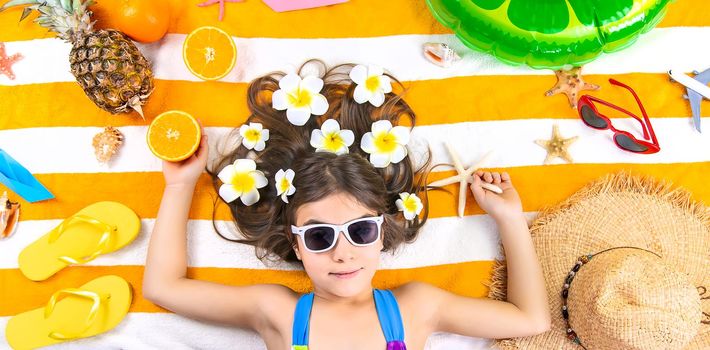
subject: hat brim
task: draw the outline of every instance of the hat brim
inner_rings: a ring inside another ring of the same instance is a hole
[[[560,312],[562,301],[560,295],[565,278],[579,256],[598,252],[612,247],[629,246],[650,250],[661,256],[668,265],[676,267],[679,272],[686,274],[695,286],[708,288],[706,296],[710,296],[710,213],[702,204],[692,201],[690,194],[683,189],[672,189],[669,184],[658,182],[650,178],[643,178],[622,173],[610,175],[587,186],[559,205],[542,211],[530,228],[532,239],[544,273],[552,320],[551,331],[531,337],[497,340],[496,344],[502,349],[564,349],[577,350],[581,348],[567,339],[565,325]],[[496,262],[488,297],[499,300],[505,300],[506,266],[504,260]],[[703,323],[700,327],[698,334],[683,350],[710,349],[710,324]],[[702,306],[705,313],[710,313],[710,300],[703,300]],[[583,334],[580,338],[584,344]]]

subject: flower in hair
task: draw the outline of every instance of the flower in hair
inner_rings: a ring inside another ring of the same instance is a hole
[[[414,219],[423,210],[423,205],[421,199],[414,193],[403,192],[399,194],[400,198],[401,199],[397,199],[395,203],[399,211],[403,212],[405,219],[410,220]]]
[[[262,151],[265,147],[265,143],[269,138],[269,129],[263,129],[262,123],[249,123],[249,125],[244,124],[240,127],[239,132],[242,138],[242,144],[248,149],[253,149],[257,151]]]
[[[366,66],[362,65],[356,65],[350,72],[349,76],[357,85],[354,91],[353,96],[356,102],[360,104],[370,102],[373,106],[378,107],[384,103],[386,93],[392,92],[391,80],[388,76],[384,75],[384,71],[381,67],[373,65]]]
[[[334,119],[328,119],[321,125],[321,129],[314,129],[311,135],[310,144],[318,151],[324,151],[339,154],[344,154],[349,152],[349,148],[354,142],[354,133],[350,130],[341,130],[338,122]]]
[[[296,173],[291,169],[284,170],[280,169],[275,176],[275,182],[277,191],[277,195],[286,203],[288,203],[288,199],[287,197],[295,193],[296,189],[293,184],[293,180]]]
[[[391,163],[397,163],[404,159],[407,154],[407,148],[405,147],[409,141],[410,137],[409,131],[406,127],[400,126],[393,127],[390,121],[386,120],[381,120],[373,123],[371,129],[372,131],[363,135],[360,146],[362,150],[370,154],[369,161],[377,168],[382,168],[386,167]]]
[[[307,76],[303,79],[298,75],[294,73],[289,73],[279,80],[279,85],[280,89],[274,92],[272,96],[272,105],[275,110],[286,110],[287,117],[290,122],[297,126],[303,126],[310,118],[311,114],[316,115],[321,115],[325,114],[329,107],[328,102],[324,96],[319,93],[322,89],[324,84],[322,79],[315,76]]]
[[[256,163],[251,159],[237,159],[234,163],[223,168],[217,176],[223,183],[219,189],[219,195],[228,203],[240,198],[243,204],[249,206],[259,201],[260,197],[258,189],[266,186],[268,182],[262,171],[256,170]]]

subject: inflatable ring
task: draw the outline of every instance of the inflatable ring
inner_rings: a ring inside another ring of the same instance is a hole
[[[595,59],[603,52],[614,52],[627,47],[635,42],[639,36],[656,26],[665,15],[667,4],[672,0],[427,0],[428,7],[438,21],[455,32],[458,38],[471,48],[491,54],[504,62],[515,65],[524,64],[534,68],[559,69],[566,66],[579,66]]]

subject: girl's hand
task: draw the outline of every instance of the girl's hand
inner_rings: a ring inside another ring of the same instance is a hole
[[[513,216],[517,216],[522,214],[522,205],[518,194],[512,184],[509,174],[505,172],[501,174],[497,172],[488,172],[478,171],[473,174],[473,182],[470,187],[474,197],[481,208],[489,214],[496,220],[504,219]],[[497,194],[488,190],[483,189],[481,185],[484,181],[489,184],[493,184],[499,187],[503,190],[503,194]]]
[[[194,187],[199,177],[205,168],[206,166],[209,152],[208,147],[208,138],[203,129],[200,145],[194,154],[185,160],[178,162],[163,161],[163,173],[167,187],[179,187],[181,186]]]

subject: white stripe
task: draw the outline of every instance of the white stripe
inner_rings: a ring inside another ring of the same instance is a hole
[[[108,332],[89,338],[63,343],[42,349],[65,350],[89,349],[114,350],[122,349],[137,350],[167,349],[176,350],[209,349],[266,349],[264,342],[257,333],[233,327],[208,324],[193,320],[172,313],[129,313],[123,321],[115,328]],[[430,350],[458,349],[477,350],[489,350],[492,342],[488,339],[467,337],[445,333],[434,333],[428,339],[425,349]],[[0,329],[3,335],[8,321],[11,317],[0,317]],[[2,335],[0,342],[0,349],[9,349],[6,338]]]
[[[690,118],[653,118],[652,122],[662,150],[652,155],[640,155],[618,149],[612,141],[612,132],[595,130],[576,119],[530,119],[442,124],[415,127],[410,144],[410,154],[416,163],[421,163],[428,146],[432,148],[433,164],[450,163],[450,158],[442,143],[447,140],[459,153],[465,165],[471,165],[489,151],[495,151],[486,167],[513,167],[541,165],[545,157],[545,150],[533,142],[539,139],[550,139],[553,124],[558,124],[563,137],[580,136],[569,150],[576,163],[676,163],[710,161],[710,133],[696,133],[692,126]],[[125,143],[109,166],[102,166],[96,161],[91,144],[93,136],[102,129],[93,127],[69,127],[13,129],[0,131],[0,147],[35,174],[54,173],[147,172],[161,172],[161,163],[148,149],[145,139],[146,126],[128,126],[119,128],[125,137]],[[235,145],[234,140],[226,137],[232,128],[214,127],[205,129],[210,141],[212,159],[218,156],[217,147],[224,151],[224,145]],[[642,135],[639,123],[630,119],[614,119],[614,125],[618,128],[631,131],[641,140]],[[710,125],[710,118],[704,117],[703,123]],[[558,158],[555,163],[563,163]]]
[[[382,253],[380,269],[398,269],[440,265],[472,261],[488,261],[499,258],[499,238],[495,223],[488,215],[475,215],[462,218],[454,217],[433,218],[428,220],[415,242],[403,245],[395,254]],[[263,263],[256,258],[253,246],[226,241],[218,236],[209,220],[188,220],[188,266],[193,267],[207,267],[290,270],[300,269],[297,265],[282,263]],[[0,247],[0,269],[19,269],[17,259],[22,249],[58,225],[61,220],[29,220],[20,222],[16,234],[2,241]],[[151,233],[156,219],[142,219],[141,231],[136,239],[129,245],[115,252],[101,256],[86,264],[92,266],[136,265],[144,265]],[[216,221],[219,231],[231,238],[237,237],[230,233],[238,232],[234,224],[227,221]],[[531,219],[536,213],[525,213]]]
[[[522,66],[514,67],[502,63],[491,56],[468,49],[451,34],[438,35],[402,35],[366,38],[308,39],[234,38],[238,51],[237,67],[221,81],[228,82],[248,82],[257,77],[273,71],[283,71],[296,66],[311,58],[319,58],[330,64],[349,63],[370,63],[382,66],[402,81],[437,79],[460,76],[483,75],[551,75],[551,70],[536,70]],[[585,74],[614,74],[635,72],[666,73],[671,65],[687,72],[697,69],[704,69],[710,60],[710,46],[702,45],[710,35],[710,27],[673,27],[669,28],[657,28],[641,36],[633,46],[616,53],[603,55],[597,60],[585,65]],[[0,85],[17,85],[56,82],[73,82],[74,78],[70,72],[68,60],[70,45],[58,39],[36,39],[38,40],[9,42],[5,45],[9,54],[20,52],[25,58],[12,66],[17,76],[14,81],[1,76]],[[154,65],[155,75],[157,79],[199,81],[186,68],[182,58],[182,45],[186,34],[169,34],[160,42],[140,46],[143,53]],[[445,42],[458,51],[464,59],[453,67],[444,69],[429,63],[422,54],[422,45],[427,42]]]
[[[472,165],[490,151],[494,152],[485,167],[498,168],[542,165],[546,155],[545,149],[534,143],[537,140],[550,140],[553,124],[558,125],[562,138],[579,137],[568,149],[576,164],[586,164],[636,163],[640,164],[702,162],[710,160],[710,134],[702,134],[695,131],[690,118],[651,118],[651,122],[662,150],[655,154],[641,155],[619,149],[612,140],[613,132],[596,130],[587,126],[579,119],[529,119],[502,121],[476,122],[468,122],[453,124],[444,124],[416,127],[413,132],[412,145],[415,154],[425,154],[427,144],[432,148],[433,164],[452,162],[442,143],[449,142],[457,152],[465,166]],[[613,119],[614,126],[618,129],[629,131],[639,139],[643,139],[642,127],[634,118]],[[565,163],[560,159],[555,159],[554,164]],[[710,118],[702,118],[706,124],[710,122]]]

